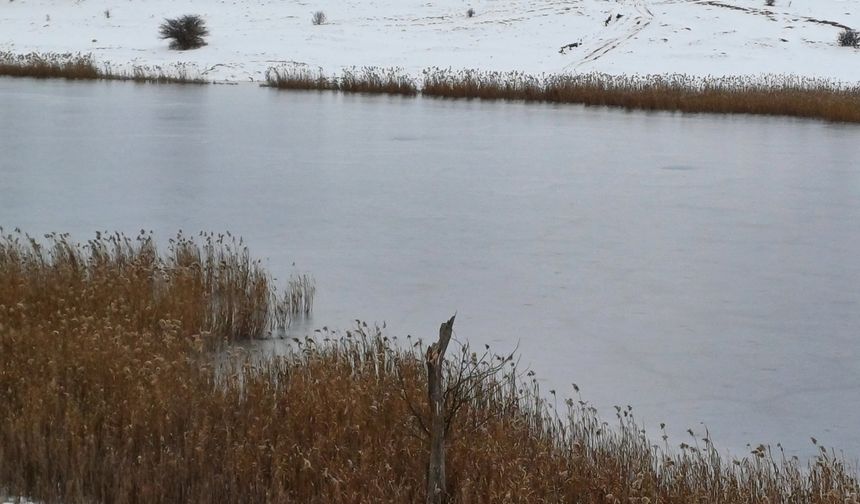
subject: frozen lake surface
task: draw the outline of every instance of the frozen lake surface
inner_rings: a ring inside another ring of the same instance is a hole
[[[154,230],[162,243],[177,231],[226,230],[241,235],[277,277],[308,271],[318,280],[313,327],[349,328],[353,318],[387,323],[390,335],[434,338],[439,323],[457,311],[456,337],[505,352],[518,345],[524,361],[560,396],[572,395],[571,381],[582,387],[583,397],[605,410],[628,403],[650,427],[665,420],[675,444],[687,440],[684,430],[708,428],[719,446],[738,454],[747,443],[782,441],[790,453],[812,454],[810,436],[843,449],[851,460],[860,456],[860,152],[860,127],[790,119],[634,113],[596,108],[280,92],[247,85],[192,87],[0,79],[0,226],[36,233],[64,231],[83,241],[99,230]]]

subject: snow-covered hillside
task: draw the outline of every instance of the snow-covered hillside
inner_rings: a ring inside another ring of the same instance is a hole
[[[375,0],[360,1],[285,0],[0,0],[0,52],[91,52],[98,61],[111,62],[116,69],[133,65],[167,65],[182,61],[196,64],[208,79],[241,81],[260,80],[269,66],[295,62],[335,72],[346,66],[398,66],[415,75],[428,66],[540,72],[683,73],[716,75],[782,73],[820,76],[853,82],[860,81],[860,50],[836,46],[840,26],[860,27],[860,0],[777,0],[771,8],[762,0]],[[188,52],[170,51],[156,33],[163,18],[190,13],[203,15],[211,30],[208,47]],[[313,26],[310,16],[321,9],[329,19],[326,25]],[[581,44],[560,54],[562,45]],[[474,18],[465,15],[469,7],[475,10]]]

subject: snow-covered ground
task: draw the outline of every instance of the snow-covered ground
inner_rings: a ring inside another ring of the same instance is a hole
[[[840,26],[860,27],[860,0],[776,0],[775,6],[766,8],[764,0],[368,0],[359,1],[285,0],[0,0],[0,52],[90,52],[99,62],[110,62],[115,69],[133,66],[167,66],[181,62],[194,64],[209,80],[260,81],[268,67],[298,62],[335,73],[345,66],[398,66],[417,76],[423,68],[432,66],[530,72],[678,73],[723,75],[785,73],[823,77],[852,82],[860,81],[860,50],[836,46]],[[170,51],[156,33],[163,18],[191,13],[203,15],[211,30],[208,47],[186,52]],[[312,13],[324,10],[329,22],[318,27],[311,23]],[[573,42],[582,44],[562,54],[558,49]],[[475,17],[466,17],[469,7],[474,9]]]

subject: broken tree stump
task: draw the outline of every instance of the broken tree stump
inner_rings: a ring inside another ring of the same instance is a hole
[[[427,504],[444,504],[447,492],[446,482],[445,455],[446,419],[443,374],[444,356],[451,338],[456,314],[440,326],[438,341],[432,344],[427,350],[425,358],[428,376],[428,399],[431,415],[429,432],[430,442],[430,453],[427,477]]]

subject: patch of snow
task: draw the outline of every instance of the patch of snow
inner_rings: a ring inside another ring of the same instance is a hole
[[[798,74],[851,82],[860,82],[860,50],[838,47],[835,40],[842,27],[860,23],[860,2],[853,0],[777,0],[775,7],[765,7],[762,0],[441,0],[399,0],[316,2],[289,0],[0,0],[0,52],[89,52],[100,62],[109,62],[114,70],[128,70],[135,65],[168,68],[181,63],[194,65],[205,78],[222,81],[261,81],[268,67],[302,63],[334,74],[350,66],[400,67],[417,78],[423,69],[432,66],[537,73],[578,73],[595,71],[616,74],[682,73],[700,75]],[[193,51],[171,51],[157,33],[162,19],[185,14],[202,14],[210,29],[209,46]],[[326,12],[327,24],[313,26],[311,16],[318,10]],[[560,53],[560,47],[576,43],[580,45]],[[470,7],[476,10],[473,18],[466,15]]]
[[[0,495],[0,504],[39,504],[34,501],[32,501],[22,497],[13,497]]]

